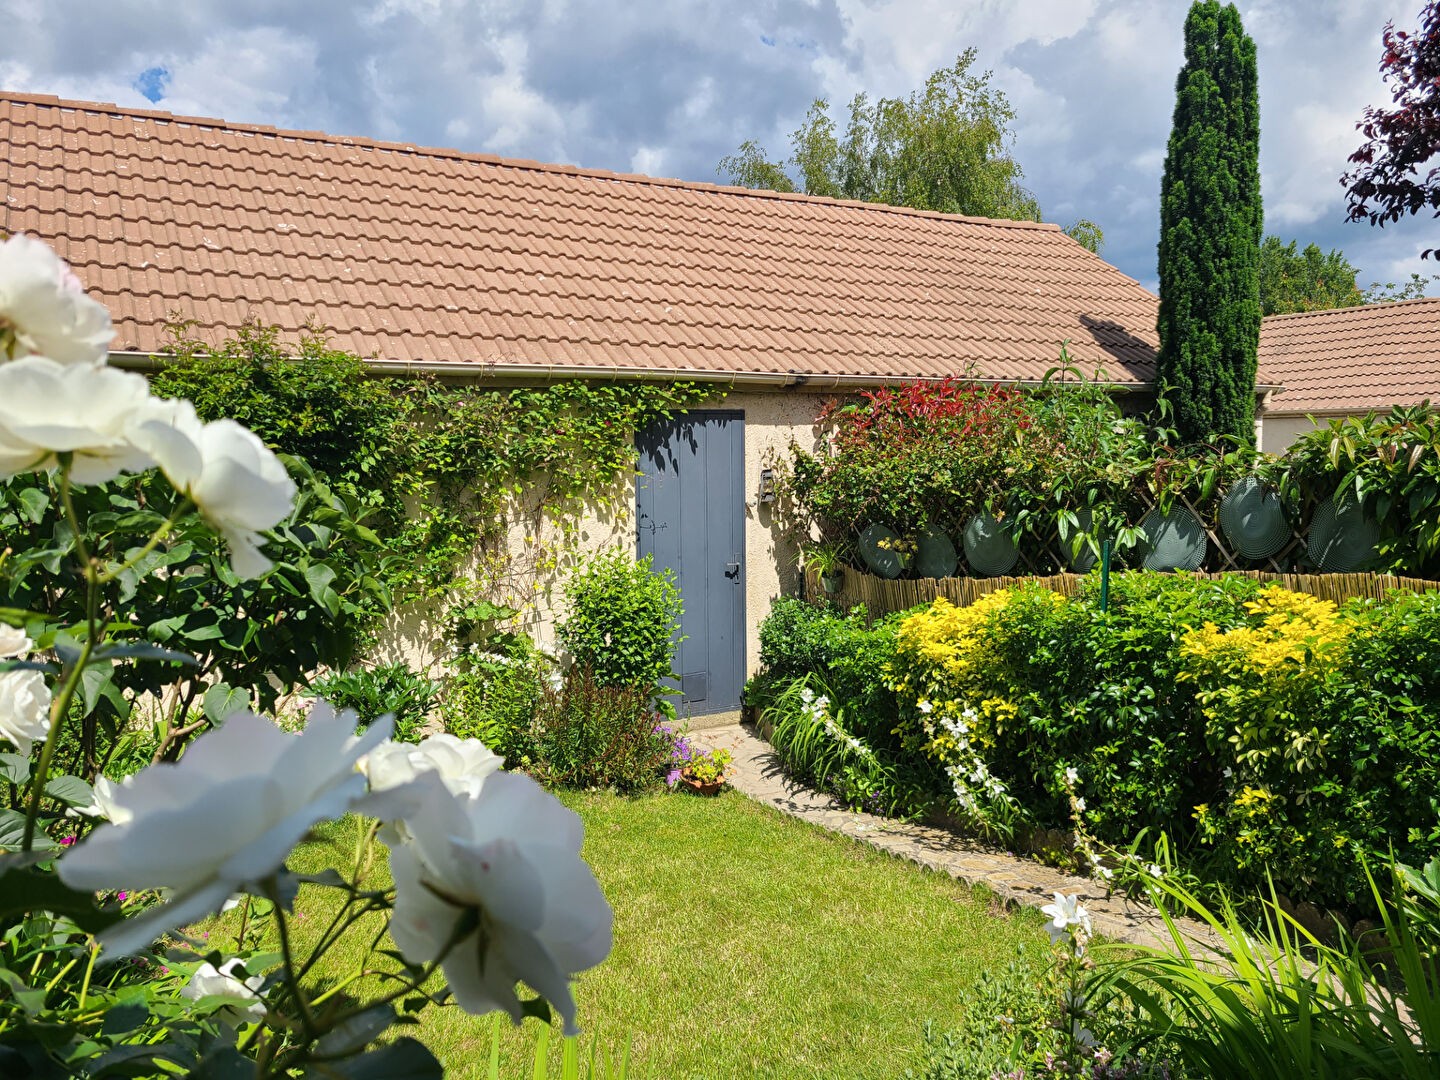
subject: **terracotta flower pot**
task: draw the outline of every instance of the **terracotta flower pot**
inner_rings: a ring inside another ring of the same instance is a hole
[[[698,795],[705,796],[716,796],[726,783],[724,778],[712,781],[702,781],[686,776],[682,776],[681,781],[689,790]]]

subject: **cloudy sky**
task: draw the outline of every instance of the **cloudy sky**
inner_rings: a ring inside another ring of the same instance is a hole
[[[844,105],[859,90],[882,96],[905,95],[971,45],[1017,109],[1015,153],[1048,221],[1091,217],[1106,230],[1105,257],[1154,289],[1159,180],[1171,118],[1186,0],[485,0],[0,0],[0,88],[262,123],[706,181],[717,180],[716,162],[751,137],[780,157],[814,97]],[[1361,272],[1360,285],[1440,272],[1417,253],[1440,240],[1440,222],[1419,216],[1382,229],[1346,223],[1339,177],[1359,139],[1354,126],[1366,104],[1388,102],[1377,72],[1383,24],[1413,28],[1424,0],[1244,0],[1238,6],[1259,51],[1266,230],[1284,238],[1341,248]]]

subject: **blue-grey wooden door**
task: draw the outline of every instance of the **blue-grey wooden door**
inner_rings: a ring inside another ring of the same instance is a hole
[[[640,474],[637,480],[638,554],[653,556],[655,570],[672,569],[679,585],[684,608],[675,666],[683,714],[700,715],[738,709],[744,680],[744,413],[727,410],[695,410],[649,427],[637,435]]]

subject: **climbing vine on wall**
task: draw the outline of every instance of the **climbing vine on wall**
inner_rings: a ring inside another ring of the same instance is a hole
[[[541,387],[487,388],[429,377],[374,377],[355,355],[331,348],[320,334],[307,335],[291,347],[281,342],[275,329],[251,325],[216,348],[190,338],[188,325],[176,324],[166,365],[153,377],[157,395],[190,398],[203,418],[235,417],[279,449],[302,455],[333,484],[378,511],[372,522],[393,553],[384,568],[386,583],[401,596],[423,600],[448,594],[462,569],[481,578],[499,578],[507,561],[502,532],[515,514],[526,513],[536,528],[550,524],[562,546],[583,507],[615,510],[620,483],[635,467],[634,433],[648,424],[724,394],[711,386],[693,383],[561,382]],[[540,546],[536,557],[554,560],[554,551]]]

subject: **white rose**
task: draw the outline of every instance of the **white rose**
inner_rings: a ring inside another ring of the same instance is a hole
[[[131,441],[127,433],[133,417],[149,400],[148,384],[142,376],[106,367],[61,364],[47,357],[33,356],[0,367],[0,479],[57,466],[59,452],[73,452],[72,478],[81,485],[108,482],[121,473],[143,471],[153,464],[149,456]]]
[[[109,313],[104,306],[86,295],[79,280],[45,243],[21,233],[0,244],[0,337],[7,329],[15,336],[15,359],[34,354],[44,355],[63,364],[103,365],[114,333]]]
[[[131,777],[127,777],[118,784],[113,784],[108,777],[98,776],[92,788],[93,801],[89,806],[76,808],[76,814],[102,818],[114,824],[124,824],[133,818],[133,813],[118,803],[116,797],[121,789],[130,785]]]
[[[22,757],[28,757],[35,742],[44,740],[50,727],[51,692],[41,672],[30,670],[0,671],[0,737],[12,743]]]
[[[570,975],[600,963],[611,951],[613,915],[580,852],[583,829],[578,817],[526,776],[501,772],[488,777],[476,798],[454,798],[429,776],[432,795],[405,823],[413,839],[392,848],[390,863],[397,894],[389,930],[406,960],[423,965],[443,956],[442,969],[457,1004],[470,1013],[505,1010],[517,1024],[523,1015],[514,984],[523,980],[562,1013],[566,1034],[576,1034],[576,1009],[569,985]],[[446,954],[445,950],[466,919],[474,919],[474,928]]]
[[[233,892],[247,889],[280,869],[289,853],[315,823],[343,815],[366,790],[365,778],[356,770],[356,762],[391,734],[391,721],[382,718],[356,739],[354,713],[335,711],[323,702],[312,708],[306,727],[299,733],[284,733],[270,720],[244,711],[230,715],[223,726],[197,739],[178,763],[151,764],[111,795],[127,821],[101,826],[58,861],[60,878],[73,888],[89,890],[168,889],[169,901],[106,931],[100,939],[110,953],[137,952],[167,930],[192,923],[220,909]]]
[[[209,998],[225,999],[229,1003],[216,1010],[216,1015],[232,1023],[257,1022],[265,1017],[266,1007],[257,994],[264,981],[263,975],[249,976],[242,981],[234,970],[243,964],[239,958],[231,958],[217,969],[207,961],[200,965],[180,992],[183,997],[196,1002]]]
[[[486,778],[501,768],[503,760],[477,739],[461,739],[446,732],[428,737],[417,744],[390,741],[377,746],[359,765],[369,780],[371,793],[388,791],[413,782],[421,772],[431,771],[437,775],[452,794],[470,798],[477,797]]]
[[[259,550],[264,538],[259,533],[276,526],[292,511],[297,488],[276,455],[253,433],[231,419],[201,423],[191,403],[183,400],[156,400],[132,421],[131,439],[151,455],[176,489],[191,498],[205,517],[218,529],[230,548],[232,569],[241,577],[254,578],[274,565]]]
[[[29,652],[33,647],[33,642],[21,629],[5,624],[0,624],[0,658],[15,658]]]

